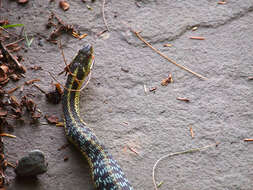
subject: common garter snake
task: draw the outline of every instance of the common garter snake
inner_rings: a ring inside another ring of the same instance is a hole
[[[91,68],[94,62],[93,48],[90,44],[86,44],[79,51],[69,66],[69,72],[66,83],[62,101],[64,115],[65,121],[65,129],[66,135],[70,142],[72,142],[85,157],[89,164],[91,172],[92,179],[94,183],[97,190],[133,190],[133,188],[128,181],[125,175],[117,163],[96,136],[92,130],[85,123],[80,116],[79,107],[79,103],[80,89],[88,75],[90,74]]]

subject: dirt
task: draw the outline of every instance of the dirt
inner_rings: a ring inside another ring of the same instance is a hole
[[[161,190],[215,189],[220,190],[253,190],[253,143],[244,141],[245,138],[253,138],[253,81],[247,78],[253,76],[253,56],[252,52],[253,32],[253,0],[230,0],[223,4],[218,4],[218,0],[189,1],[175,1],[171,0],[157,1],[153,0],[125,1],[107,0],[105,6],[105,15],[110,31],[99,37],[96,35],[105,29],[101,11],[102,1],[89,2],[71,1],[69,10],[65,12],[59,8],[57,0],[51,2],[42,0],[30,1],[24,5],[19,5],[14,1],[2,1],[1,18],[8,19],[10,23],[21,23],[25,25],[28,35],[36,37],[30,48],[24,47],[27,51],[22,53],[25,60],[23,64],[27,67],[41,66],[44,70],[35,71],[27,70],[26,80],[37,78],[43,79],[36,84],[49,92],[53,80],[47,71],[51,72],[56,76],[64,67],[63,59],[58,47],[46,41],[43,36],[49,37],[51,31],[44,27],[52,10],[67,23],[75,25],[81,33],[88,33],[87,37],[81,40],[65,35],[61,38],[68,63],[83,44],[89,42],[94,46],[96,62],[89,85],[81,94],[81,114],[86,123],[92,128],[120,164],[135,189],[142,190],[154,189],[152,181],[152,168],[156,160],[166,154],[204,146],[218,142],[219,145],[200,152],[184,154],[168,158],[159,163],[156,172],[157,183],[162,181]],[[94,189],[86,161],[73,146],[57,151],[60,147],[67,143],[63,128],[50,125],[42,118],[39,124],[31,126],[28,122],[23,125],[16,125],[13,133],[17,139],[4,138],[7,160],[14,162],[31,150],[38,149],[45,152],[49,165],[48,172],[34,180],[21,180],[16,178],[11,167],[6,171],[10,183],[7,189],[14,190],[42,190],[57,189],[90,190]],[[62,119],[62,104],[54,105],[47,103],[45,96],[37,88],[25,87],[24,93],[34,93],[35,100],[43,114],[55,115]],[[130,30],[142,31],[141,35],[155,47],[175,61],[208,78],[208,80],[202,80],[168,62],[142,43]],[[161,87],[161,81],[171,73],[174,82]],[[192,36],[203,36],[206,40],[192,40]],[[153,92],[144,92],[144,85],[148,90],[157,87]],[[187,98],[189,102],[177,100],[178,97]],[[57,79],[64,84],[65,77],[61,76]],[[194,138],[191,137],[190,125],[194,133]],[[195,26],[199,26],[196,31],[190,30]],[[126,147],[130,147],[136,150],[137,154]],[[172,47],[163,47],[169,43]],[[88,9],[87,4],[93,9]],[[21,30],[17,27],[16,32]],[[64,161],[65,156],[68,160]]]

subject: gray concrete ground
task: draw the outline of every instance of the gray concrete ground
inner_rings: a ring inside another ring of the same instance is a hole
[[[101,12],[101,1],[87,2],[94,9],[89,11],[82,1],[70,1],[70,8],[66,13],[59,9],[57,1],[50,3],[42,0],[30,1],[26,6],[19,6],[15,2],[5,0],[1,9],[1,17],[8,18],[11,23],[24,23],[29,34],[35,36],[35,40],[24,56],[26,67],[37,65],[42,66],[44,70],[35,72],[28,71],[25,79],[44,78],[39,84],[43,89],[50,89],[51,78],[46,71],[51,71],[56,75],[64,66],[58,47],[43,40],[43,47],[39,46],[37,34],[48,36],[50,32],[44,28],[51,10],[58,15],[66,22],[79,26],[79,31],[88,33],[88,37],[81,41],[65,36],[63,40],[65,56],[69,62],[85,41],[93,44],[96,56],[96,63],[89,86],[81,94],[81,109],[82,117],[104,143],[122,167],[135,189],[142,190],[153,189],[152,178],[152,167],[156,160],[165,154],[203,146],[217,142],[221,142],[219,146],[200,152],[176,156],[166,159],[159,164],[157,170],[157,182],[164,181],[161,190],[249,190],[253,189],[253,144],[242,140],[253,137],[253,101],[252,97],[253,83],[247,79],[253,75],[253,56],[252,52],[253,42],[253,0],[229,0],[223,5],[217,4],[218,0],[156,1],[148,0],[138,1],[140,7],[136,6],[135,1],[124,1],[108,0],[105,6],[106,16],[111,32],[103,38],[97,38],[96,34],[105,29]],[[94,189],[91,180],[87,163],[75,148],[71,146],[61,151],[56,150],[66,143],[63,129],[48,125],[33,126],[28,124],[17,125],[13,134],[18,137],[14,139],[4,139],[9,160],[13,162],[32,149],[39,149],[46,153],[50,169],[36,181],[17,180],[11,169],[7,171],[10,181],[9,190],[50,190],[54,189],[87,190]],[[188,67],[208,78],[205,82],[169,63],[147,47],[130,32],[130,28],[138,31],[157,48],[178,63]],[[37,89],[25,87],[24,93],[30,92],[36,95],[35,99],[43,113],[62,116],[62,109],[60,104],[56,106],[47,103],[44,96]],[[171,72],[175,82],[164,87],[159,84]],[[157,87],[156,92],[144,93],[144,83],[148,88]],[[192,36],[202,36],[206,39],[202,41],[188,39]],[[190,99],[189,104],[175,99],[179,97],[186,97]],[[188,129],[191,124],[196,136],[193,140]],[[124,150],[127,145],[138,151],[139,156],[129,150]],[[191,27],[198,25],[198,31],[192,31]],[[67,162],[62,161],[65,156],[70,157]],[[169,42],[173,47],[162,47]],[[65,77],[58,78],[64,83]],[[125,73],[121,68],[129,70]]]

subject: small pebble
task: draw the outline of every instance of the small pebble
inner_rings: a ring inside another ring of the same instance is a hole
[[[44,153],[39,150],[34,150],[30,152],[29,152],[27,156],[25,156],[19,160],[17,166],[15,170],[15,173],[19,176],[23,177],[28,176],[35,176],[39,174],[45,173],[47,170],[48,165],[46,161],[45,162],[45,157]]]

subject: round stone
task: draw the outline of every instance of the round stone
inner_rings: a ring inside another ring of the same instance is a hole
[[[45,173],[47,170],[48,165],[46,161],[45,162],[45,157],[43,152],[39,150],[34,150],[30,152],[29,152],[27,156],[22,157],[18,162],[17,166],[15,169],[15,173],[19,176],[35,176],[39,174]]]

